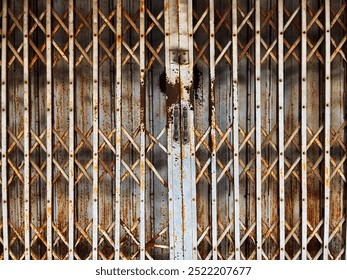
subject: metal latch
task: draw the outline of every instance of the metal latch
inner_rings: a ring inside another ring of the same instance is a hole
[[[181,65],[184,65],[189,63],[188,56],[188,50],[174,49],[172,50],[170,50],[170,62],[173,63],[177,63]]]
[[[184,107],[183,110],[183,142],[185,145],[188,141],[188,112],[187,107]]]
[[[178,107],[176,104],[173,111],[173,117],[174,129],[173,138],[175,142],[178,142],[179,138],[179,131],[178,133],[179,126],[179,122],[178,115],[179,115],[178,111]]]

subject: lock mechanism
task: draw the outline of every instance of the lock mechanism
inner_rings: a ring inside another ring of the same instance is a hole
[[[172,49],[174,50],[170,50],[170,62],[172,63],[176,63],[180,65],[185,65],[189,63],[188,50],[176,49]]]

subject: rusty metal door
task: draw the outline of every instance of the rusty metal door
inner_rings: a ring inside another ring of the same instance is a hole
[[[16,1],[2,0],[0,17],[1,41],[1,126],[0,259],[346,259],[346,156],[346,77],[347,1],[285,0],[133,0],[74,0]]]

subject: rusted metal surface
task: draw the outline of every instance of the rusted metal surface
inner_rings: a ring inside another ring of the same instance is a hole
[[[346,69],[346,26],[347,6],[345,1],[281,0],[226,1],[222,0],[129,1],[121,0],[7,1],[1,2],[1,126],[0,259],[346,259]]]

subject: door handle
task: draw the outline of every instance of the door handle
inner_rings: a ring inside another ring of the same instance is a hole
[[[188,141],[188,111],[187,107],[184,107],[183,110],[183,142],[185,145]]]
[[[178,142],[179,138],[179,131],[178,133],[179,125],[179,120],[178,115],[179,115],[178,111],[178,107],[176,104],[173,111],[173,117],[174,129],[173,138],[175,142]]]

